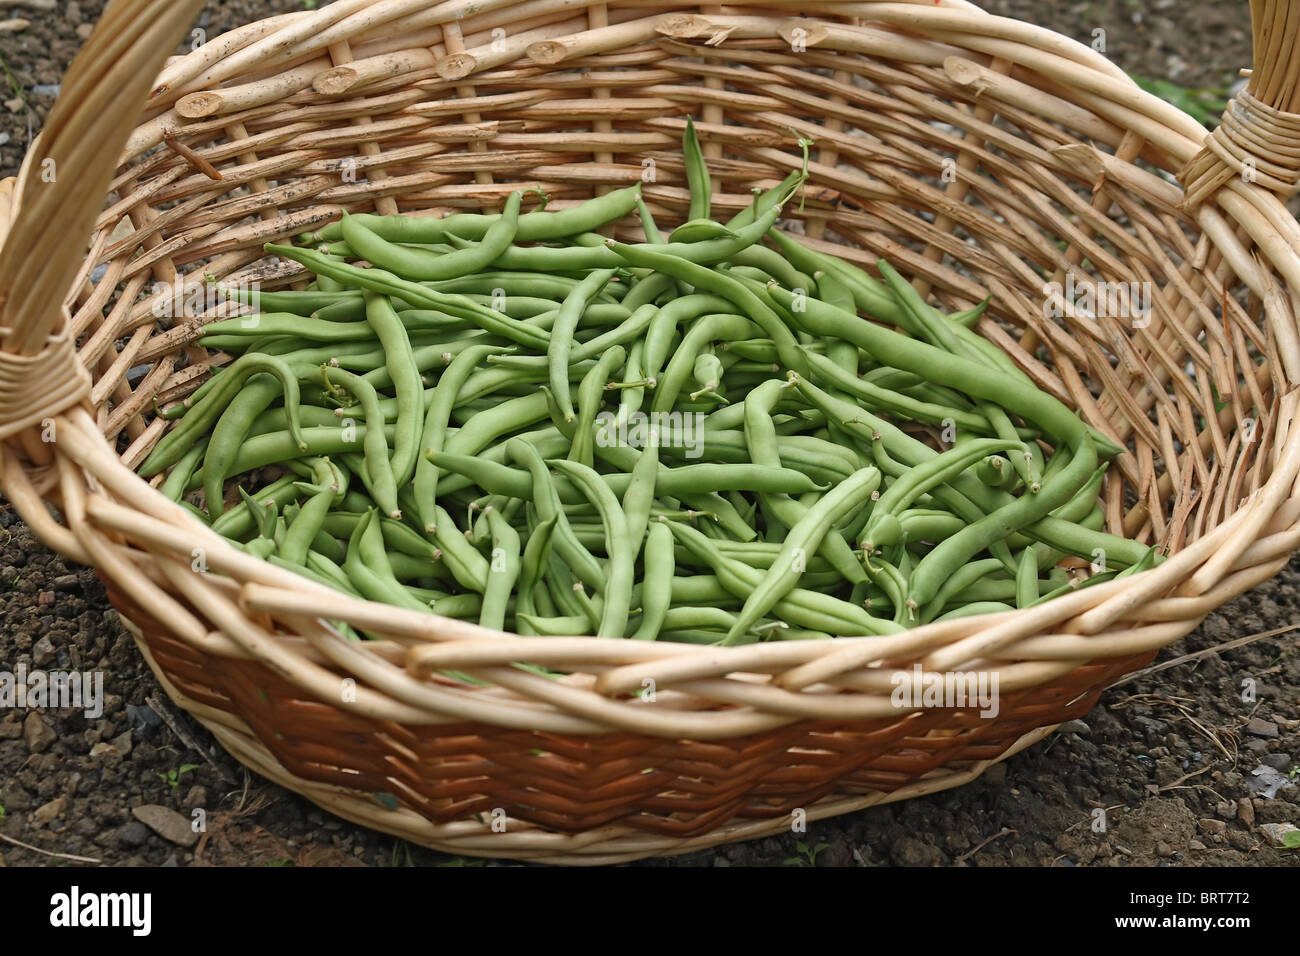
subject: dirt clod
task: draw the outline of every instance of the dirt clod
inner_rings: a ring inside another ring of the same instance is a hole
[[[24,722],[23,729],[23,735],[29,752],[33,754],[42,753],[58,740],[58,736],[41,715],[38,711],[31,711]]]
[[[189,820],[172,809],[159,805],[147,805],[133,808],[132,812],[135,817],[160,836],[171,843],[183,846],[192,846],[198,842],[199,834],[192,828]]]
[[[1274,738],[1278,737],[1279,731],[1278,725],[1274,722],[1255,717],[1251,717],[1247,722],[1244,728],[1244,732],[1257,737],[1266,738]]]
[[[1288,823],[1269,823],[1261,826],[1260,830],[1270,845],[1276,847],[1282,847],[1286,846],[1287,834],[1296,833],[1300,828]]]

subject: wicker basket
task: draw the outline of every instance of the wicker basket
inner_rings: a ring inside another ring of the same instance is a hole
[[[1283,203],[1300,177],[1297,6],[1288,0],[1253,0],[1257,68],[1216,134],[1136,86],[1103,56],[1073,41],[954,0],[656,7],[580,0],[348,0],[251,24],[164,63],[201,0],[115,0],[67,76],[58,105],[18,176],[0,189],[9,237],[0,251],[0,488],[42,538],[70,558],[95,566],[162,685],[242,762],[341,816],[447,852],[566,863],[601,863],[680,852],[780,831],[810,820],[959,785],[1088,709],[1106,686],[1188,632],[1211,610],[1279,571],[1300,541],[1300,442],[1292,438],[1300,373],[1300,228]],[[151,406],[191,391],[223,357],[190,345],[205,317],[157,321],[156,298],[203,289],[204,277],[302,287],[302,273],[265,259],[260,248],[353,211],[433,213],[495,206],[518,184],[540,182],[560,207],[637,179],[664,222],[683,218],[688,201],[678,144],[686,114],[696,115],[725,211],[797,165],[796,133],[816,139],[808,201],[798,212],[809,236],[868,266],[883,254],[945,309],[960,309],[994,293],[979,330],[1096,427],[1126,446],[1103,491],[1108,527],[1170,550],[1159,568],[1022,611],[934,624],[895,636],[720,648],[579,638],[524,638],[350,599],[233,550],[132,473],[165,430]],[[1069,277],[1151,285],[1150,322],[1074,313],[1045,318],[1044,284]],[[929,677],[978,672],[999,678],[999,711],[896,707],[894,689],[921,669]],[[344,619],[390,639],[351,644],[321,620]],[[472,688],[435,675],[454,668],[489,684]],[[511,666],[540,663],[570,675],[550,680]]]

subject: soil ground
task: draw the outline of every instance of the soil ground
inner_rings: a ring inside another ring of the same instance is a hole
[[[1288,778],[1300,760],[1300,662],[1295,631],[1216,652],[1225,642],[1300,622],[1300,560],[1281,575],[1210,616],[1200,629],[1158,659],[1208,653],[1109,690],[1094,711],[963,788],[810,825],[807,835],[775,837],[640,865],[1000,866],[1295,865],[1300,855],[1269,847],[1259,827],[1271,823],[1300,823],[1300,789]],[[0,670],[32,667],[104,671],[107,700],[103,717],[89,721],[78,713],[0,710],[0,837],[0,865],[68,864],[68,854],[116,865],[462,865],[466,863],[337,820],[297,796],[248,773],[166,699],[119,623],[92,571],[67,564],[35,541],[25,524],[0,500]],[[1251,56],[1246,0],[1123,0],[1043,3],[1039,0],[986,0],[991,11],[1026,18],[1089,43],[1098,27],[1106,31],[1107,53],[1129,72],[1194,87],[1227,88]],[[50,12],[14,6],[4,12],[30,21],[22,31],[0,34],[8,87],[0,114],[0,175],[12,175],[53,102],[60,77],[103,6],[101,0],[57,1]],[[171,843],[136,819],[132,809],[155,804],[183,814],[205,807],[209,834],[193,848]],[[242,22],[300,7],[300,0],[212,2],[200,25],[211,37]],[[1105,832],[1097,832],[1097,810],[1104,810]]]

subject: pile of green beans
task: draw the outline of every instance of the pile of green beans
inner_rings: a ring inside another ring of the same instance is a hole
[[[500,214],[436,218],[354,215],[270,252],[302,264],[316,277],[307,288],[242,295],[250,313],[209,324],[199,344],[237,356],[179,405],[159,411],[176,422],[139,470],[242,550],[350,595],[530,635],[579,635],[731,645],[757,641],[888,634],[931,621],[1027,606],[1155,564],[1155,550],[1105,532],[1098,496],[1107,461],[1121,452],[971,329],[984,308],[945,316],[882,260],[882,280],[777,228],[778,218],[807,175],[797,171],[725,224],[712,218],[711,178],[691,125],[684,144],[691,218],[666,236],[656,226],[637,184],[562,211],[522,211],[525,193],[512,193]],[[645,241],[616,243],[599,231],[638,212]]]

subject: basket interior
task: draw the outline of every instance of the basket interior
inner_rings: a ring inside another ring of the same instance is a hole
[[[813,140],[810,186],[785,225],[869,268],[883,255],[948,311],[993,299],[977,330],[1009,353],[1041,385],[1129,450],[1110,471],[1104,491],[1108,530],[1175,550],[1220,524],[1267,476],[1281,372],[1258,302],[1242,285],[1232,267],[1177,206],[1176,161],[1157,145],[1127,133],[1062,83],[977,53],[919,40],[1007,80],[993,90],[954,69],[883,56],[792,48],[786,36],[745,38],[742,31],[719,45],[673,36],[548,67],[523,58],[462,78],[427,66],[328,97],[303,84],[264,103],[184,122],[178,137],[223,175],[214,182],[166,144],[143,153],[120,170],[71,306],[81,354],[93,373],[98,422],[129,468],[137,465],[163,432],[153,407],[182,397],[229,357],[190,345],[202,325],[233,308],[205,289],[205,277],[269,289],[305,284],[296,266],[265,259],[263,243],[282,241],[336,218],[340,210],[428,214],[495,209],[513,189],[539,183],[557,209],[637,180],[661,224],[683,220],[688,198],[679,146],[686,116],[693,114],[710,162],[720,215],[737,211],[801,162],[796,135]],[[354,56],[400,41],[381,37],[353,47]],[[225,82],[238,90],[258,78],[240,75]],[[640,228],[630,221],[616,231],[635,240]],[[1106,161],[1125,176],[1098,174]]]

